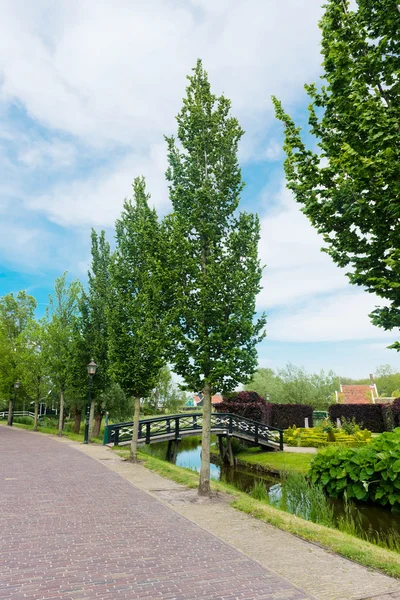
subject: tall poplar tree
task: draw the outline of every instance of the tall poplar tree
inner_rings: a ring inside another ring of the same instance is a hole
[[[72,351],[73,347],[72,343],[76,321],[79,314],[79,301],[82,289],[78,280],[67,283],[67,272],[55,280],[54,294],[49,296],[49,305],[46,312],[43,350],[48,374],[60,395],[59,409],[58,436],[62,435],[64,416],[65,391],[70,378],[73,361]]]
[[[92,229],[91,236],[91,249],[92,259],[91,268],[88,273],[88,289],[83,291],[80,303],[80,317],[77,324],[78,330],[75,337],[76,353],[75,375],[77,391],[81,390],[86,396],[87,388],[87,364],[92,358],[99,365],[93,380],[89,430],[89,442],[93,435],[98,436],[100,429],[103,411],[101,397],[110,384],[110,378],[108,360],[108,329],[107,322],[110,281],[110,246],[106,240],[104,230],[98,234]]]
[[[396,0],[357,0],[356,10],[351,10],[349,0],[328,0],[320,26],[322,31],[323,79],[326,83],[319,90],[315,84],[304,86],[311,100],[309,108],[310,131],[318,140],[319,152],[307,148],[296,125],[277,99],[273,98],[277,116],[285,125],[285,169],[288,188],[292,190],[303,211],[324,239],[326,246],[325,250],[340,267],[349,267],[350,282],[359,285],[389,301],[389,306],[378,308],[371,315],[375,324],[389,330],[400,326],[400,33],[400,6]],[[400,343],[396,342],[392,347],[400,351]]]
[[[137,451],[138,429],[140,414],[140,399],[148,396],[156,383],[163,361],[166,339],[164,315],[161,309],[162,295],[159,272],[161,258],[160,251],[160,231],[156,211],[149,207],[144,178],[136,178],[133,185],[133,201],[125,200],[121,217],[116,223],[116,249],[112,258],[110,270],[111,278],[108,324],[109,328],[110,368],[114,378],[124,391],[134,399],[134,423],[131,447],[131,461],[137,461]]]
[[[211,93],[208,77],[199,60],[191,76],[181,112],[177,116],[178,127],[177,142],[174,137],[167,138],[169,166],[167,176],[174,213],[165,220],[165,239],[169,241],[169,264],[166,274],[165,292],[169,294],[172,345],[171,358],[175,372],[182,376],[188,389],[203,392],[204,400],[202,438],[202,457],[199,488],[199,495],[210,494],[210,447],[211,395],[217,391],[230,391],[240,382],[246,382],[257,366],[256,344],[262,339],[265,317],[255,320],[255,299],[259,291],[262,272],[258,257],[259,223],[257,215],[237,212],[243,184],[237,157],[238,143],[244,133],[236,119],[230,115],[231,102],[223,96],[218,98]]]

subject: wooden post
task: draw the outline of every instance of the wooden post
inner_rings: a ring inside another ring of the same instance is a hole
[[[232,468],[234,465],[234,459],[231,441],[231,439],[228,435],[227,440],[227,461]]]

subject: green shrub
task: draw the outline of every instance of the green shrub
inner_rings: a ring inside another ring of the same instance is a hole
[[[32,425],[32,427],[34,423],[34,419],[32,417],[26,416],[23,416],[19,417],[14,417],[13,422],[26,425]]]
[[[364,447],[357,448],[341,447],[327,448],[318,453],[314,458],[311,465],[310,474],[313,483],[322,485],[329,495],[333,497],[343,496],[345,492],[350,500],[354,498],[361,501],[368,501],[384,505],[389,505],[393,508],[400,509],[400,427],[391,432],[383,434]]]
[[[356,421],[354,415],[352,419],[346,419],[344,416],[341,420],[341,428],[346,434],[351,435],[352,435],[361,431],[361,427]]]

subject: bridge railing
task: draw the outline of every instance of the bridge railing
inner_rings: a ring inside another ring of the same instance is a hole
[[[283,431],[255,421],[231,413],[212,413],[211,418],[211,432],[246,438],[257,443],[261,442],[274,443],[283,451]],[[203,413],[186,413],[185,414],[173,415],[143,419],[139,421],[138,441],[148,443],[158,438],[163,439],[180,439],[182,434],[193,432],[193,436],[202,431]],[[132,440],[133,422],[106,425],[103,443],[117,445]]]

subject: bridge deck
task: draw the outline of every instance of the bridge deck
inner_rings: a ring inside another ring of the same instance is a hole
[[[245,434],[227,434],[226,429],[211,429],[211,433],[217,435],[227,435],[250,442],[254,442],[254,438]],[[151,437],[149,444],[157,443],[176,439],[175,433],[172,433]],[[278,442],[258,440],[257,445],[272,448],[279,450],[280,448]],[[186,430],[180,432],[180,437],[199,436],[202,430],[196,429],[194,430]],[[119,443],[118,445],[123,446],[130,445],[131,440],[127,440]],[[142,445],[147,443],[145,439],[139,439],[138,444]],[[108,446],[112,446],[113,444],[109,442]]]
[[[269,426],[237,415],[225,413],[213,413],[211,419],[211,432],[215,434],[238,438],[261,446],[283,451],[283,431]],[[202,413],[193,413],[189,414],[171,415],[161,417],[156,417],[139,421],[138,444],[148,444],[173,440],[178,441],[183,437],[201,435],[203,417]],[[125,445],[131,442],[134,422],[106,425],[104,444],[111,445]]]

